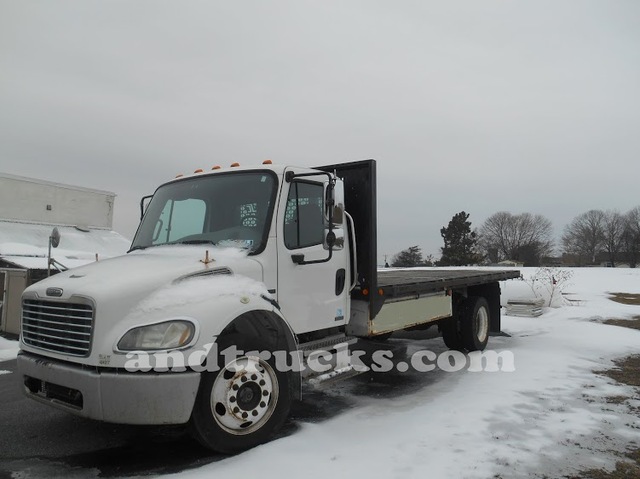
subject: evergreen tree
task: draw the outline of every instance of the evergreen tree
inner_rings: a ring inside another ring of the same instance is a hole
[[[470,215],[462,211],[453,216],[447,227],[443,227],[440,232],[445,244],[441,249],[442,256],[438,265],[447,266],[461,266],[479,263],[482,258],[477,251],[477,234],[471,230],[471,223],[468,219]]]
[[[396,267],[411,267],[420,266],[424,265],[424,261],[422,255],[421,248],[418,246],[412,246],[407,249],[402,251],[394,256],[392,260],[391,266]]]

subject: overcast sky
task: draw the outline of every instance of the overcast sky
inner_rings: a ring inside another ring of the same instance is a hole
[[[378,161],[379,253],[391,255],[413,244],[438,257],[442,241],[438,230],[463,209],[478,228],[489,215],[501,210],[542,214],[552,220],[557,234],[576,215],[593,208],[628,210],[640,204],[640,4],[637,0],[513,1],[474,0],[468,1],[210,1],[0,1],[0,171],[116,192],[114,228],[131,239],[138,221],[138,199],[178,173],[234,162],[257,164],[269,157],[276,163],[310,166],[371,158]]]

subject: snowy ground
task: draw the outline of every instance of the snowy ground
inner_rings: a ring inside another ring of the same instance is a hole
[[[539,318],[504,317],[503,328],[511,337],[491,338],[491,349],[513,351],[515,359],[516,372],[425,372],[424,386],[404,387],[405,393],[384,392],[385,381],[380,385],[381,393],[361,394],[362,381],[344,381],[328,392],[340,405],[346,396],[352,403],[342,414],[319,422],[301,422],[295,433],[237,456],[175,475],[180,478],[241,477],[281,478],[286,472],[300,474],[307,478],[345,477],[390,478],[471,478],[558,477],[594,467],[612,468],[618,458],[611,449],[623,450],[633,441],[640,443],[640,418],[628,414],[628,404],[640,406],[640,399],[634,389],[592,372],[612,367],[612,359],[640,352],[640,331],[601,324],[597,321],[609,318],[629,318],[640,313],[640,307],[618,304],[608,299],[607,292],[640,293],[640,270],[576,269],[568,290],[575,305],[548,310]],[[520,297],[531,292],[525,283],[512,281],[502,286],[504,298]],[[426,348],[438,352],[443,350],[440,338],[411,342],[410,349]],[[607,404],[606,397],[627,396],[633,398],[621,405]],[[391,338],[391,342],[409,341]]]
[[[384,373],[374,378],[364,375],[334,385],[329,389],[311,393],[297,411],[284,436],[250,451],[171,476],[180,478],[243,477],[279,478],[286,474],[300,474],[308,478],[346,477],[389,478],[535,478],[568,476],[590,468],[612,469],[619,457],[615,452],[640,443],[640,416],[631,414],[631,407],[640,407],[639,392],[595,372],[613,367],[613,359],[640,352],[640,331],[600,323],[607,318],[628,319],[640,315],[640,306],[614,303],[607,293],[640,293],[640,269],[576,269],[567,289],[573,304],[547,310],[538,318],[503,317],[503,330],[512,336],[491,338],[489,349],[513,352],[515,372],[432,372]],[[446,351],[440,338],[410,340],[406,334],[389,340],[390,345],[406,348],[408,353],[426,349],[439,353]],[[513,280],[502,285],[504,300],[533,294],[526,283]],[[0,338],[0,362],[16,356],[16,343]],[[606,401],[615,395],[629,398],[619,404]],[[321,412],[308,414],[322,401]],[[525,275],[533,274],[535,269],[526,269]]]

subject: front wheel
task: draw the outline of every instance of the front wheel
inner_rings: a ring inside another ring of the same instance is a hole
[[[200,387],[192,415],[191,426],[194,437],[207,448],[224,453],[236,453],[266,442],[284,423],[288,415],[291,403],[289,382],[291,374],[277,371],[273,357],[268,360],[246,353],[248,351],[270,351],[269,347],[259,347],[259,341],[255,338],[235,337],[223,337],[219,342],[218,351],[223,352],[227,347],[234,345],[245,353],[232,360],[222,361],[224,354],[219,357],[219,371],[203,373]]]

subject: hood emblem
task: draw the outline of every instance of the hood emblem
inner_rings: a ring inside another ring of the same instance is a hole
[[[46,295],[48,296],[57,297],[61,297],[63,294],[63,289],[59,288],[51,287],[46,289]]]
[[[200,260],[200,262],[204,263],[204,265],[208,267],[209,264],[215,262],[215,260],[209,256],[209,252],[207,249],[205,252],[205,258],[204,260]]]

